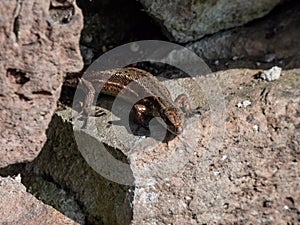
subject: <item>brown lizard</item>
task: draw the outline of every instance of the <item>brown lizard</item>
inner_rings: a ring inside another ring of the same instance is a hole
[[[112,96],[117,96],[122,89],[124,94],[118,95],[124,100],[133,103],[137,118],[141,125],[146,126],[145,116],[161,117],[165,123],[168,131],[175,135],[179,134],[183,131],[184,119],[183,111],[175,103],[183,103],[185,107],[189,107],[189,104],[185,95],[181,95],[173,102],[170,94],[167,88],[162,85],[159,80],[150,73],[143,70],[131,67],[126,68],[119,68],[110,70],[90,72],[85,74],[83,78],[79,80],[85,90],[86,94],[84,105],[82,113],[87,116],[91,113],[91,109],[95,96],[96,92]],[[139,96],[149,96],[142,99],[137,102],[133,102],[134,99],[138,99]],[[126,88],[127,84],[130,88]]]

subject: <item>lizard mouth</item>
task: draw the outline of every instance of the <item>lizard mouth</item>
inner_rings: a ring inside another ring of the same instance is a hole
[[[164,111],[164,112],[161,116],[165,123],[166,123],[167,129],[169,132],[175,135],[178,135],[182,133],[183,131],[183,118],[179,113],[178,115],[177,109],[169,108],[168,109]]]
[[[167,128],[168,132],[169,132],[175,135],[180,135],[183,131],[183,127],[181,126],[174,126],[173,124],[171,125],[167,125]]]

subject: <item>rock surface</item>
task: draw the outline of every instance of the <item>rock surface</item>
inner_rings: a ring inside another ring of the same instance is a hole
[[[75,130],[73,138],[71,125],[67,122],[71,117],[70,111],[60,112],[61,119],[56,116],[48,132],[49,140],[41,154],[34,162],[26,166],[23,177],[46,177],[72,193],[84,208],[89,221],[95,224],[154,224],[245,223],[298,223],[300,210],[300,165],[299,130],[300,118],[300,70],[284,71],[278,80],[269,82],[257,79],[258,70],[229,70],[197,78],[198,83],[202,89],[192,86],[188,78],[180,79],[180,84],[191,91],[190,99],[194,107],[201,105],[203,112],[201,116],[194,116],[187,120],[187,127],[182,135],[166,143],[156,143],[151,138],[137,137],[137,150],[124,148],[133,143],[134,137],[125,133],[119,133],[122,127],[117,125],[107,126],[107,120],[112,118],[108,115],[97,118],[94,122],[98,124],[97,130],[85,131]],[[175,94],[178,90],[177,81],[172,80],[165,83]],[[109,180],[117,178],[122,183],[122,176],[133,186],[119,185]],[[112,147],[108,152],[113,158],[105,158],[102,142]],[[238,103],[248,101],[244,107],[237,107]],[[84,146],[90,151],[90,157],[83,151]],[[92,169],[85,163],[82,154],[87,160]],[[124,163],[115,165],[112,159]],[[32,186],[29,178],[25,185]],[[110,173],[105,173],[105,168],[109,168]],[[76,149],[79,145],[81,153]],[[129,168],[128,174],[124,169]],[[217,86],[221,88],[212,89]]]
[[[200,122],[201,136],[198,147],[183,169],[174,176],[150,186],[136,188],[134,199],[134,216],[132,224],[163,224],[238,223],[296,223],[300,221],[299,212],[300,208],[299,163],[300,156],[299,139],[300,109],[299,70],[285,71],[284,77],[275,82],[266,83],[254,79],[255,72],[248,70],[229,70],[215,75],[219,82],[225,96],[226,106],[225,126],[226,132],[221,146],[217,149],[209,148],[208,141],[212,132],[209,117],[204,114]],[[245,108],[238,109],[235,104],[246,99],[253,103]]]
[[[300,51],[300,31],[298,27],[300,22],[300,6],[299,2],[296,1],[283,5],[275,11],[261,19],[251,23],[243,27],[239,27],[224,31],[218,33],[186,45],[200,56],[207,60],[216,60],[227,59],[226,62],[228,65],[223,68],[217,65],[215,70],[222,70],[226,68],[240,68],[245,66],[238,65],[238,61],[253,60],[252,67],[262,68],[262,64],[266,64],[269,68],[275,64],[276,62],[279,66],[291,69],[292,68],[299,67],[300,61],[298,56]],[[293,57],[295,62],[289,62]],[[233,66],[235,62],[238,66]],[[248,69],[251,65],[247,65]],[[260,63],[257,65],[254,63]]]
[[[80,54],[78,45],[80,34],[83,24],[83,20],[81,12],[74,1],[43,1],[29,0],[27,1],[1,1],[0,6],[1,21],[0,44],[0,107],[1,111],[0,118],[0,168],[10,164],[30,161],[36,157],[40,151],[46,139],[45,131],[56,108],[56,103],[60,95],[63,78],[67,72],[75,72],[80,70],[83,65]]]
[[[204,114],[200,121],[201,136],[198,147],[183,169],[174,176],[152,185],[144,187],[137,187],[135,191],[132,224],[207,224],[220,223],[231,224],[235,223],[240,224],[276,223],[283,224],[300,222],[300,176],[300,150],[299,143],[300,131],[299,127],[300,123],[300,70],[284,71],[284,76],[278,80],[269,83],[254,79],[256,71],[246,70],[230,70],[215,74],[223,92],[226,101],[225,130],[221,145],[217,148],[211,148],[209,144],[210,135],[213,131],[209,117],[214,114]],[[247,99],[251,104],[244,108],[237,108],[236,103]]]
[[[161,25],[165,31],[166,35],[172,40],[182,43],[196,40],[206,35],[230,28],[242,25],[250,21],[265,15],[275,6],[281,1],[277,0],[251,1],[232,0],[230,1],[226,0],[214,1],[216,0],[196,1],[183,1],[179,0],[165,1],[139,0],[143,5],[149,14],[155,18]]]
[[[65,215],[81,224],[109,224],[113,225],[124,224],[129,224],[132,216],[127,195],[132,195],[129,193],[130,187],[118,184],[106,179],[94,171],[86,162],[78,149],[76,141],[73,134],[72,125],[62,117],[55,115],[52,120],[47,131],[48,140],[40,154],[32,163],[28,163],[21,171],[22,177],[24,177],[23,182],[28,188],[28,190],[46,203],[54,207]],[[81,214],[85,217],[82,223]],[[65,118],[70,118],[66,114]]]
[[[0,177],[0,224],[20,225],[24,225],[28,224],[33,225],[74,225],[78,224],[71,220],[66,217],[50,206],[44,204],[40,201],[27,192],[25,186],[18,182],[12,178],[4,178]]]
[[[56,107],[64,73],[77,71],[83,66],[77,45],[82,25],[82,15],[73,1],[29,1],[0,2],[1,25],[0,40],[0,132],[2,141],[0,145],[0,168],[15,163],[31,161],[44,145],[42,152],[33,162],[10,167],[0,170],[2,177],[8,170],[13,174],[22,173],[22,181],[29,191],[46,203],[50,204],[65,215],[81,224],[180,224],[221,223],[300,223],[300,154],[299,141],[300,115],[299,70],[284,71],[278,80],[267,82],[257,79],[258,70],[228,70],[196,79],[196,84],[189,79],[181,79],[164,82],[172,92],[174,98],[181,93],[183,86],[188,92],[193,108],[200,106],[202,114],[188,117],[183,134],[166,143],[157,141],[164,133],[158,133],[157,124],[151,124],[151,131],[156,135],[152,138],[130,133],[120,125],[119,119],[114,117],[112,126],[107,122],[112,120],[110,111],[104,109],[106,115],[92,120],[92,130],[83,130],[78,127],[72,127],[70,110],[59,112],[54,116],[47,133],[48,138],[45,145],[45,131]],[[0,178],[0,224],[77,224],[48,206],[43,204],[28,193],[23,185],[10,178]],[[298,53],[296,25],[299,17],[290,15],[287,10],[285,22],[275,21],[275,28],[258,34],[270,39],[267,49],[275,50],[265,60],[271,62],[274,58]],[[263,44],[254,40],[252,45],[222,52],[222,48],[215,49],[229,58],[236,53],[251,50],[260,54],[265,52]],[[190,9],[185,4],[176,2],[184,19],[188,10],[200,5],[194,1]],[[285,40],[279,47],[275,44],[281,37]],[[247,35],[250,31],[246,29],[238,35]]]

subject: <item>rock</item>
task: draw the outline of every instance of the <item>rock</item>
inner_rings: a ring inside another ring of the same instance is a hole
[[[54,115],[47,131],[48,140],[39,156],[31,163],[28,163],[22,173],[23,182],[31,193],[35,193],[38,198],[51,205],[65,215],[75,215],[78,222],[78,215],[85,215],[84,222],[90,224],[110,224],[114,225],[125,224],[129,224],[132,216],[129,200],[132,194],[130,187],[113,182],[98,174],[88,164],[82,156],[78,148],[71,125],[67,119],[70,115],[68,110],[57,113],[59,115]],[[126,162],[126,157],[120,152],[113,156]],[[89,138],[86,134],[82,138]]]
[[[277,5],[280,1],[265,0],[260,2],[254,1],[231,1],[229,2],[225,0],[219,1],[182,1],[178,0],[174,1],[162,1],[140,0],[140,1],[148,13],[158,21],[166,32],[166,34],[170,39],[180,43],[184,43],[197,40],[206,35],[215,33],[222,30],[239,26],[245,24],[250,21],[263,16],[272,10],[273,7]]]
[[[226,103],[226,113],[223,117],[226,121],[222,144],[216,148],[210,148],[209,141],[211,132],[215,131],[209,118],[214,114],[202,114],[199,124],[201,131],[201,138],[198,146],[190,157],[188,163],[175,175],[152,185],[140,187],[136,187],[135,192],[132,224],[235,224],[240,224],[245,222],[253,224],[260,223],[295,223],[299,222],[300,200],[299,175],[300,169],[299,163],[300,158],[299,143],[300,132],[299,128],[300,120],[299,116],[300,104],[300,70],[284,71],[285,76],[276,81],[269,83],[255,80],[254,76],[258,71],[244,70],[229,70],[220,72],[214,75],[223,91]],[[252,104],[246,108],[235,109],[236,102],[245,98],[250,99]],[[259,124],[259,130],[253,130],[253,126]]]
[[[273,66],[276,59],[286,59],[293,58],[298,59],[298,65],[300,64],[299,61],[298,54],[300,50],[300,32],[298,28],[300,21],[300,4],[296,0],[293,4],[289,3],[280,7],[277,11],[266,16],[264,18],[248,24],[247,26],[235,28],[219,32],[215,34],[201,39],[186,45],[189,48],[197,53],[201,57],[208,60],[223,59],[232,59],[233,57],[237,57],[242,60],[246,60],[251,59],[262,62],[272,62]],[[294,68],[299,66],[291,65],[289,68]],[[230,67],[232,68],[241,67],[241,66]]]
[[[44,204],[33,196],[27,192],[25,186],[20,183],[9,177],[5,178],[0,176],[0,224],[21,225],[29,224],[32,225],[41,225],[39,224],[48,225],[74,225],[78,224],[60,213],[50,206]]]
[[[262,80],[271,81],[279,79],[281,75],[282,68],[278,67],[279,66],[275,66],[269,69],[270,70],[265,70],[260,73],[260,77]]]
[[[78,45],[80,34],[83,24],[83,18],[80,10],[76,5],[74,1],[40,1],[32,0],[24,1],[1,1],[0,5],[1,23],[2,31],[0,35],[0,108],[1,112],[0,117],[0,133],[1,137],[0,148],[0,168],[14,163],[29,162],[37,156],[46,140],[45,132],[56,108],[56,103],[60,95],[63,79],[66,73],[79,71],[83,66]]]
[[[200,116],[195,115],[187,119],[186,127],[182,135],[171,140],[167,143],[156,142],[153,138],[132,135],[116,122],[110,127],[106,121],[118,121],[116,117],[111,117],[110,111],[104,109],[107,115],[91,119],[90,129],[83,130],[77,127],[73,117],[74,128],[70,123],[73,114],[70,109],[59,112],[54,118],[48,132],[48,141],[38,158],[32,163],[28,164],[21,177],[50,177],[53,182],[70,191],[84,207],[87,220],[92,223],[115,224],[159,224],[242,223],[246,221],[253,224],[260,222],[276,222],[283,223],[299,221],[300,201],[299,177],[300,169],[299,126],[300,94],[299,90],[300,70],[284,71],[284,76],[273,82],[264,82],[254,76],[259,71],[251,70],[229,70],[192,79],[186,78],[164,82],[175,96],[182,91],[181,87],[186,87],[193,107],[201,106],[202,112]],[[252,103],[246,107],[237,108],[236,104],[246,99]],[[29,178],[25,185],[32,186]]]
[[[246,107],[252,104],[251,103],[249,100],[244,100],[246,101],[239,102],[236,106],[239,108],[244,107]]]
[[[50,205],[70,219],[80,224],[85,224],[85,216],[81,207],[74,195],[68,191],[64,190],[60,185],[58,185],[50,180],[48,180],[43,177],[23,177],[22,183],[27,184],[29,179],[31,180],[31,184],[28,188],[28,192],[31,193],[36,194],[36,190],[38,190],[38,199],[41,201]]]

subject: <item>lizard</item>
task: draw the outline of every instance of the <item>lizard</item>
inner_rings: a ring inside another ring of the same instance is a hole
[[[95,98],[95,94],[100,92],[107,95],[120,97],[124,100],[133,103],[138,122],[143,126],[146,126],[145,116],[160,117],[165,122],[167,130],[173,134],[178,135],[182,133],[184,124],[184,114],[182,109],[177,105],[180,103],[187,108],[189,108],[189,103],[185,94],[182,94],[177,97],[173,102],[170,93],[166,87],[162,85],[158,79],[150,73],[146,71],[132,67],[128,67],[124,68],[119,68],[102,71],[94,71],[86,73],[79,81],[83,86],[82,90],[85,89],[86,94],[83,108],[81,113],[87,116],[91,113],[91,107]],[[136,102],[132,102],[133,100],[138,98],[140,96],[148,96]],[[121,90],[125,91],[119,96]],[[126,88],[127,84],[130,88]],[[83,125],[84,128],[87,125]]]

